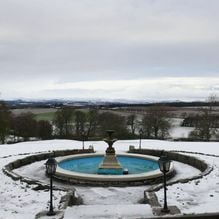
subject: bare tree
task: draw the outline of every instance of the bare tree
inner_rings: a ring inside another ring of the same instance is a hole
[[[195,124],[195,130],[190,133],[190,137],[195,138],[197,138],[201,140],[208,141],[214,136],[216,136],[217,132],[216,120],[216,116],[214,114],[214,108],[218,100],[217,96],[214,94],[210,94],[207,101],[208,104],[207,107],[204,107],[200,109],[200,114],[195,118],[198,118],[196,123]]]
[[[73,109],[65,107],[60,109],[55,113],[55,117],[53,122],[56,128],[56,132],[59,136],[60,137],[69,137],[71,136],[72,128],[73,113]]]
[[[11,114],[6,104],[2,101],[0,103],[0,137],[1,143],[3,143],[4,145],[6,137],[9,133],[10,129],[10,118]]]
[[[168,117],[169,119],[169,113],[167,108],[162,106],[156,105],[158,106],[155,106],[149,107],[142,121],[143,135],[147,138],[156,138],[163,139],[167,137],[169,133],[170,123]]]
[[[44,140],[49,139],[51,139],[52,135],[52,124],[51,126],[50,122],[43,120],[41,120],[37,122],[37,136],[42,139]]]
[[[84,112],[77,110],[79,111],[75,111],[74,117],[76,118],[74,118],[75,126],[76,136],[80,138],[83,134],[84,136],[85,131],[86,119],[86,114]]]
[[[99,115],[98,123],[99,125],[99,133],[100,137],[105,137],[106,130],[110,130],[111,129],[115,131],[115,137],[122,138],[126,138],[128,135],[129,137],[128,132],[126,124],[126,121],[124,117],[113,113],[108,112],[104,112]]]
[[[34,117],[34,114],[27,112],[28,113],[23,113],[17,116],[13,117],[12,122],[12,126],[11,126],[13,130],[15,136],[22,137],[25,139],[23,140],[27,140],[31,137],[36,137],[37,135],[37,122]]]
[[[87,137],[91,136],[95,136],[97,131],[98,123],[98,117],[99,115],[97,110],[95,109],[90,109],[87,115],[87,126],[86,130],[87,134],[86,133]]]
[[[127,124],[129,128],[130,126],[131,134],[134,135],[135,134],[136,124],[136,115],[134,114],[132,114],[128,116],[127,119]]]

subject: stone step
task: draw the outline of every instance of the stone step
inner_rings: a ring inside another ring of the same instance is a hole
[[[73,219],[71,218],[78,219],[138,219],[142,218],[153,217],[153,215],[152,210],[150,206],[145,204],[133,204],[129,205],[83,205],[68,207],[65,212],[64,217],[64,219]]]

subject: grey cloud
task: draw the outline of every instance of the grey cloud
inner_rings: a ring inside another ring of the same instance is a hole
[[[114,0],[110,1],[94,0],[62,0],[31,0],[9,0],[0,2],[0,73],[1,79],[0,84],[8,83],[16,77],[16,81],[12,81],[14,86],[22,80],[22,82],[30,83],[42,81],[52,80],[58,83],[93,80],[103,80],[138,79],[150,77],[200,77],[205,76],[218,77],[219,65],[217,58],[219,54],[219,42],[218,15],[219,1],[215,0],[184,0],[180,1],[170,0]]]
[[[72,42],[67,43],[65,42],[42,44],[9,44],[5,49],[0,51],[0,57],[4,57],[0,61],[0,67],[2,74],[22,74],[26,75],[31,74],[46,75],[58,75],[62,78],[67,77],[68,79],[77,80],[81,77],[95,80],[103,78],[109,79],[116,76],[117,79],[126,78],[151,76],[151,72],[157,76],[167,75],[172,76],[180,76],[184,73],[184,76],[201,75],[217,76],[219,67],[217,58],[219,55],[219,46],[210,44],[202,45],[198,44],[188,45],[189,44],[181,45],[170,44],[156,45],[126,45],[109,42],[86,42],[81,41],[76,43]]]

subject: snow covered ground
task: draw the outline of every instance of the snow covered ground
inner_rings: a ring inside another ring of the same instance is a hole
[[[84,205],[78,206],[68,207],[65,213],[65,219],[70,219],[74,215],[74,219],[81,218],[81,219],[90,218],[96,219],[105,218],[127,218],[152,217],[152,211],[149,205],[137,203],[143,196],[143,192],[148,186],[128,187],[124,188],[114,187],[105,188],[99,187],[91,187],[75,186],[78,195],[82,197],[84,201]],[[168,191],[168,198],[169,204],[177,206],[184,213],[191,213],[214,212],[218,211],[219,187],[219,157],[196,154],[190,154],[198,157],[213,165],[214,169],[211,173],[202,179],[193,181],[189,183],[169,186]],[[48,209],[49,191],[35,191],[28,185],[19,181],[14,181],[0,171],[1,180],[0,193],[0,219],[11,219],[29,219],[34,218],[38,212]],[[1,168],[8,163],[19,158],[21,158],[37,152],[42,152],[54,150],[81,148],[83,143],[77,141],[65,140],[52,140],[48,141],[28,142],[9,145],[0,145],[0,164]],[[147,148],[184,151],[191,152],[198,152],[206,154],[219,155],[219,147],[217,142],[212,142],[208,143],[202,142],[178,142],[151,140],[142,140],[142,147]],[[48,181],[44,174],[44,161],[40,161],[16,170],[21,174],[44,181]],[[200,171],[187,165],[176,162],[173,162],[178,173],[177,178],[184,178],[190,176],[197,175]],[[140,141],[134,140],[128,140],[126,141],[117,141],[115,144],[116,151],[125,151],[132,145],[138,147]],[[107,144],[99,140],[99,142],[85,142],[85,148],[92,144],[97,151],[105,151]],[[61,191],[54,191],[55,202],[54,205],[57,210],[60,198],[66,193]],[[156,192],[161,203],[163,199],[163,190]]]
[[[183,119],[179,118],[171,118],[171,125],[172,125],[169,131],[169,134],[172,139],[185,138],[187,138],[189,136],[190,132],[194,130],[194,128],[192,127],[182,127],[181,125],[183,121]]]

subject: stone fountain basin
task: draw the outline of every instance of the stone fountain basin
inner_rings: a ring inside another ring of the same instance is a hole
[[[64,169],[58,166],[57,165],[56,175],[55,173],[55,178],[69,182],[73,183],[90,184],[95,184],[97,185],[102,183],[107,184],[120,184],[127,183],[136,182],[136,184],[146,184],[151,183],[157,179],[163,177],[162,171],[161,173],[159,169],[158,169],[147,172],[135,174],[125,175],[109,175],[93,174],[89,174],[72,171]],[[80,158],[93,157],[103,155],[104,157],[104,153],[95,153],[93,154],[83,154],[73,155],[61,157],[57,157],[56,160],[59,163],[63,161]],[[156,161],[160,158],[158,157],[146,155],[135,154],[120,152],[121,153],[117,153],[117,155],[139,158]],[[174,168],[172,163],[171,162],[170,172],[169,170],[169,175],[174,172]]]

